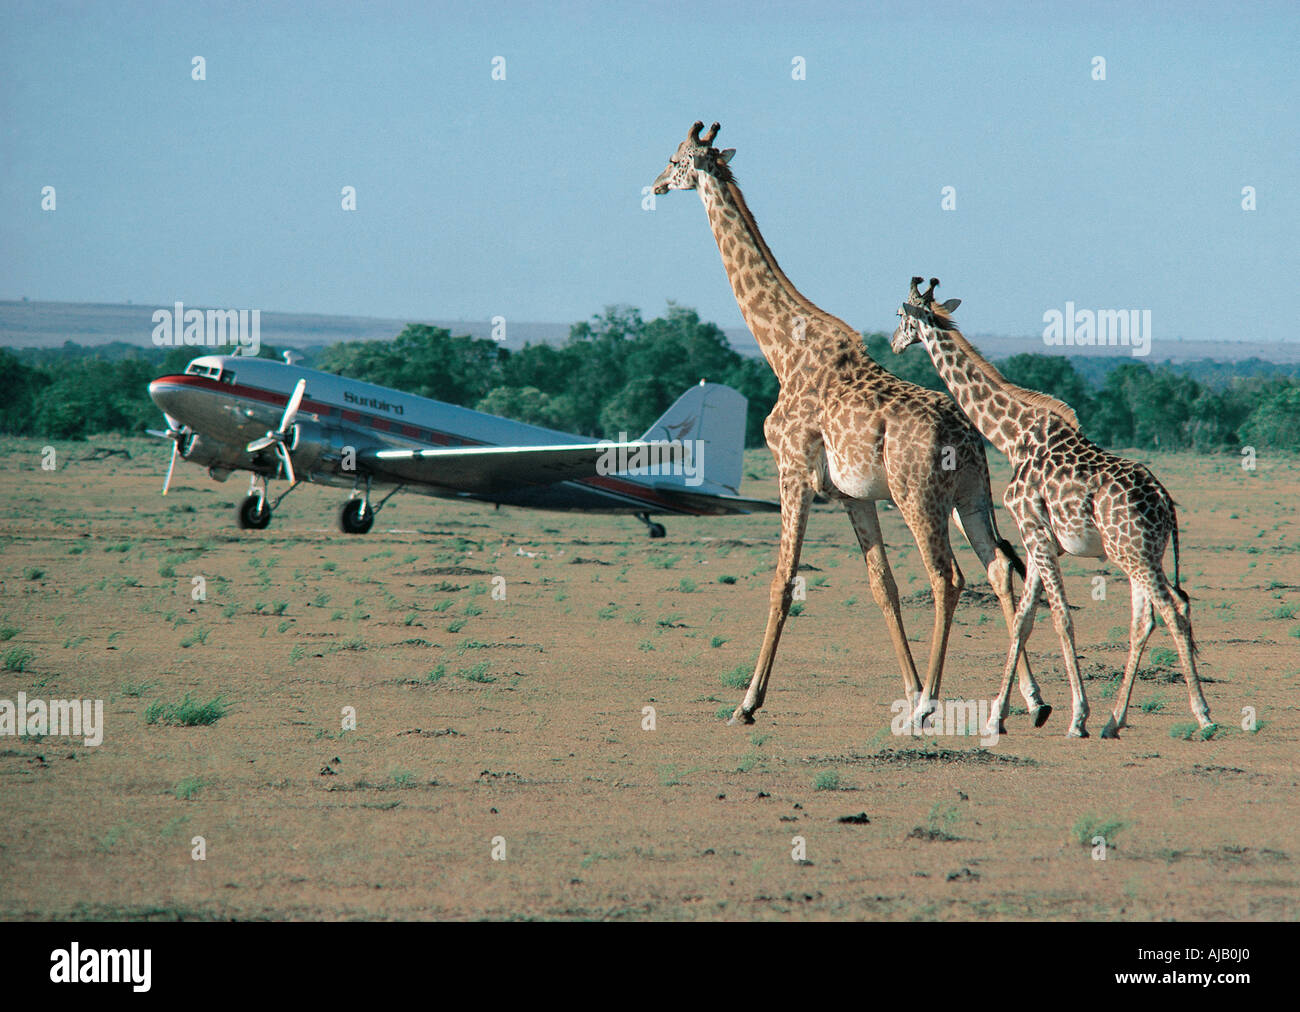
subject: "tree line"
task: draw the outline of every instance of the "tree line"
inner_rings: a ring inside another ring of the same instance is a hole
[[[736,353],[717,324],[701,321],[695,311],[670,303],[664,315],[646,322],[635,307],[610,307],[590,320],[573,325],[564,345],[532,344],[514,352],[491,340],[453,335],[446,329],[411,323],[393,340],[337,342],[302,364],[349,377],[563,431],[594,437],[638,436],[689,386],[705,379],[730,385],[748,397],[747,445],[763,445],[762,425],[778,394],[777,380],[764,360]],[[1073,407],[1087,436],[1106,446],[1236,452],[1243,446],[1294,449],[1300,427],[1300,381],[1288,375],[1249,375],[1209,384],[1170,366],[1124,361],[1090,382],[1067,356],[1025,353],[995,363],[1012,383],[1054,395]],[[112,432],[136,435],[163,423],[146,390],[151,378],[182,371],[197,349],[104,351],[69,345],[57,350],[0,351],[0,432],[65,439]],[[931,389],[944,389],[923,348],[892,355],[887,334],[865,334],[867,352],[888,371]],[[262,357],[280,357],[277,348],[263,344]],[[1221,378],[1222,365],[1207,363]]]

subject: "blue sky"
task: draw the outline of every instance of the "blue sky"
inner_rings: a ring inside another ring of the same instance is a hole
[[[697,195],[671,192],[645,212],[640,189],[651,182],[695,119],[722,121],[718,145],[739,149],[732,166],[772,250],[804,294],[861,329],[889,329],[911,274],[939,275],[972,334],[1039,334],[1051,308],[1151,309],[1156,339],[1271,339],[1255,310],[1264,295],[1289,294],[1297,280],[1300,164],[1300,4],[1117,4],[698,4],[7,3],[0,6],[0,298],[199,305],[424,319],[580,320],[615,302],[655,316],[670,298],[725,326],[742,325]],[[358,210],[342,211],[340,190],[355,185]],[[57,210],[40,210],[45,185],[56,186]],[[1242,210],[1242,187],[1256,188],[1257,211]],[[940,209],[942,187],[956,188],[956,210]],[[206,81],[191,80],[193,56],[205,57]],[[1093,57],[1106,58],[1106,80],[1092,80]],[[806,80],[792,80],[793,57],[806,60]],[[505,81],[491,79],[495,56],[505,57]]]

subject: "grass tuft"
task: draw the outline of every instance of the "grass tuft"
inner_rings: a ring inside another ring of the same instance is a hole
[[[1072,837],[1080,846],[1093,847],[1093,839],[1099,836],[1103,838],[1108,846],[1113,846],[1116,835],[1129,824],[1117,818],[1104,818],[1090,813],[1079,818],[1072,829]]]
[[[163,724],[178,726],[204,726],[213,724],[226,715],[230,706],[219,696],[205,703],[200,702],[187,693],[180,703],[172,704],[156,701],[147,707],[145,713],[145,722],[150,725]]]

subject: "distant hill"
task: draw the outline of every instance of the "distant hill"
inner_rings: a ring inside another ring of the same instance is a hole
[[[118,342],[144,350],[152,349],[153,313],[164,306],[146,305],[0,301],[0,346],[13,348],[57,348],[70,341],[87,347]],[[414,320],[272,312],[261,312],[260,332],[262,343],[306,349],[324,347],[341,341],[389,340],[397,336],[408,323],[424,323],[448,329],[453,333],[486,338],[491,336],[491,321]],[[522,347],[526,342],[562,342],[567,339],[570,325],[508,321],[505,345],[511,349]],[[208,307],[186,305],[187,309]]]
[[[1150,356],[1136,359],[1125,348],[1086,349],[1049,347],[1038,337],[968,335],[989,359],[1000,360],[1021,353],[1068,354],[1078,372],[1090,382],[1098,385],[1112,368],[1126,361],[1155,365],[1164,361],[1212,386],[1221,386],[1234,376],[1300,375],[1300,342],[1198,341],[1156,340]],[[114,358],[135,349],[152,352],[153,312],[160,307],[151,305],[0,301],[0,347],[15,349],[45,349],[71,355],[92,351]],[[409,323],[426,323],[449,330],[454,334],[485,338],[492,337],[492,322],[436,319],[416,320],[271,312],[261,314],[261,339],[264,344],[293,347],[308,354],[340,341],[391,340]],[[568,339],[570,324],[508,320],[504,345],[513,350],[529,343],[562,344]],[[723,328],[730,345],[743,356],[760,354],[751,333],[742,328]],[[70,341],[82,349],[63,348]]]
[[[597,437],[644,429],[681,391],[706,375],[735,387],[747,398],[746,443],[762,444],[764,421],[780,394],[776,377],[761,358],[732,347],[726,333],[685,307],[670,305],[665,316],[647,320],[631,307],[614,307],[570,329],[542,324],[507,326],[508,349],[494,345],[489,324],[450,320],[442,327],[387,320],[269,314],[261,329],[261,355],[272,357],[295,350],[302,364],[564,431]],[[1120,354],[1049,355],[1038,342],[976,339],[1011,381],[1063,398],[1074,408],[1085,431],[1109,447],[1184,448],[1215,453],[1247,446],[1293,450],[1300,425],[1300,363],[1250,358],[1174,361]],[[8,348],[0,344],[0,433],[73,438],[96,432],[141,432],[158,423],[158,412],[147,393],[150,379],[182,369],[205,346],[156,347],[152,340],[152,310],[147,307],[49,306],[9,303],[0,314],[9,319]],[[891,372],[933,390],[943,385],[922,348],[895,356],[886,333],[864,334],[864,351]],[[549,342],[521,350],[516,344],[529,339]],[[590,340],[562,341],[561,329]]]
[[[1098,348],[1056,347],[1045,344],[1040,335],[1020,337],[966,334],[989,359],[1001,359],[1022,353],[1051,354],[1065,355],[1071,358],[1080,372],[1088,374],[1090,367],[1087,363],[1113,359],[1154,365],[1163,362],[1177,363],[1206,360],[1234,363],[1255,359],[1265,363],[1300,366],[1300,342],[1258,341],[1209,341],[1154,338],[1149,357],[1134,357],[1128,348]]]

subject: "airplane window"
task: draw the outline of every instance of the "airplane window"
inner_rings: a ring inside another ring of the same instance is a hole
[[[234,385],[235,381],[235,373],[228,371],[224,371],[220,377],[220,382],[230,385]]]
[[[185,374],[201,376],[214,379],[220,379],[221,375],[221,371],[219,367],[210,366],[195,362],[191,362],[185,369]]]

